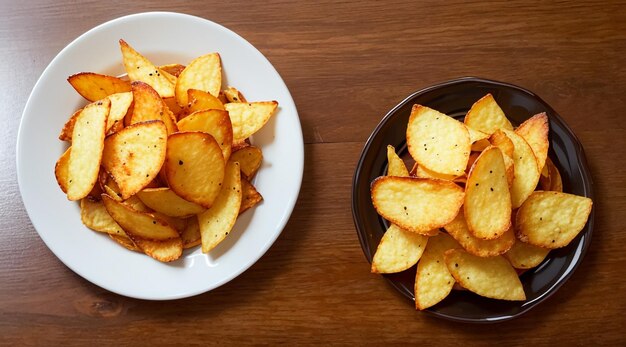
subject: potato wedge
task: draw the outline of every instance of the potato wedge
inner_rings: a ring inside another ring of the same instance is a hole
[[[440,179],[440,180],[453,181],[465,176],[464,172],[461,176],[441,174],[430,170],[422,166],[417,164],[412,171],[412,175],[419,178]]]
[[[61,156],[57,161],[55,165],[55,175],[57,182],[63,193],[67,193],[68,177],[68,166],[71,149],[70,146]]]
[[[455,184],[448,181],[424,179],[408,177],[378,177],[373,183],[371,189],[372,202],[377,212],[384,218],[406,230],[431,236],[432,230],[443,226],[453,220],[462,205],[464,196],[463,189]]]
[[[183,243],[177,231],[166,223],[153,215],[148,213],[140,212],[134,210],[123,203],[117,201],[104,193],[102,200],[106,209],[116,222],[121,226],[132,241],[146,254],[160,261],[167,262],[178,259],[182,255]]]
[[[86,99],[91,102],[103,99],[110,95],[117,93],[122,93],[130,91],[130,83],[119,78],[90,72],[84,72],[73,75],[68,78],[68,81],[77,92]]]
[[[451,249],[461,248],[460,246],[453,238],[448,235],[440,232],[438,235],[429,238],[426,248],[421,257],[417,267],[414,289],[415,293],[415,303],[417,309],[422,310],[435,305],[445,299],[452,289],[454,285],[455,281],[444,262],[444,252]]]
[[[489,141],[492,145],[498,147],[502,152],[506,170],[507,180],[509,187],[511,187],[513,183],[515,176],[515,170],[513,157],[515,148],[513,143],[506,135],[502,130],[498,129],[490,136]]]
[[[231,103],[236,102],[242,102],[246,104],[247,100],[240,91],[235,88],[236,87],[229,86],[227,89],[223,90],[224,95],[225,95],[227,100]]]
[[[129,125],[147,121],[158,120],[163,122],[166,126],[168,135],[177,132],[178,130],[175,117],[173,114],[159,95],[151,86],[143,82],[136,81],[131,84],[134,104]]]
[[[529,145],[533,151],[537,161],[539,170],[541,171],[545,164],[549,146],[548,134],[549,130],[548,118],[545,112],[534,115],[522,123],[515,131],[515,133],[521,136]]]
[[[177,78],[183,70],[184,70],[185,66],[180,64],[174,63],[175,64],[171,64],[163,65],[159,66],[159,69]]]
[[[404,230],[392,223],[383,236],[373,257],[371,268],[371,273],[396,273],[408,269],[417,263],[423,253],[429,237]]]
[[[387,176],[393,176],[408,177],[409,173],[403,160],[397,155],[394,147],[388,144],[387,149],[387,155],[388,163]]]
[[[238,150],[231,155],[232,160],[240,163],[240,167],[243,175],[248,179],[252,179],[260,167],[263,159],[262,152],[259,148],[252,146],[248,146]]]
[[[175,99],[175,97],[169,97],[167,98],[162,98],[162,99],[164,103],[167,107],[174,115],[176,120],[180,120],[185,112],[177,103]]]
[[[263,200],[262,196],[250,182],[242,174],[241,178],[242,190],[242,200],[239,213],[240,214],[244,212],[255,205]]]
[[[127,236],[108,234],[110,238],[127,249],[133,251],[142,252],[128,236]]]
[[[154,120],[151,121],[133,124],[108,137],[105,141],[102,164],[119,186],[122,198],[126,199],[135,194],[156,178],[165,159],[165,155],[167,139],[167,130],[162,121]]]
[[[72,149],[69,154],[67,173],[67,196],[69,200],[79,200],[88,195],[97,182],[103,150],[106,127],[106,123],[111,104],[110,100],[104,99],[85,106],[78,116],[74,125],[72,136]]]
[[[497,239],[510,229],[511,223],[511,197],[507,180],[505,166],[502,152],[498,147],[488,146],[481,154],[472,166],[465,187],[464,214],[470,232],[474,237],[485,240]]]
[[[74,112],[71,117],[67,120],[62,129],[59,136],[59,140],[64,141],[71,142],[74,125],[78,116],[82,111],[82,108]]]
[[[102,201],[95,201],[89,198],[84,198],[80,200],[81,215],[81,219],[84,225],[93,230],[100,232],[127,237],[121,226],[109,215]]]
[[[535,189],[539,181],[540,171],[537,167],[537,161],[531,148],[523,138],[512,131],[506,130],[502,130],[513,143],[514,147],[513,159],[514,163],[514,179],[510,189],[511,193],[512,208],[518,208]]]
[[[187,249],[201,244],[201,236],[197,216],[194,216],[187,219],[187,224],[185,230],[181,234],[181,238],[183,242],[183,248]]]
[[[107,97],[111,102],[111,107],[109,115],[107,119],[106,132],[108,134],[116,132],[123,128],[123,120],[127,113],[133,101],[133,92],[124,92],[122,93],[118,93],[112,94]]]
[[[148,188],[138,192],[137,195],[140,200],[148,207],[156,211],[172,217],[187,217],[204,212],[206,209],[201,206],[183,199],[177,195],[170,189],[165,187],[164,187],[159,188]]]
[[[233,131],[231,121],[227,112],[221,110],[214,109],[208,110],[198,111],[180,120],[177,125],[179,130],[187,132],[194,131],[200,131],[212,135],[217,142],[221,149],[226,162],[230,158],[233,135]]]
[[[235,223],[239,214],[242,198],[242,192],[239,163],[231,161],[226,164],[223,186],[213,206],[206,211],[198,215],[198,221],[201,235],[202,245],[202,252],[207,253],[223,241],[232,229]]]
[[[471,128],[472,127],[467,127],[470,136],[471,148],[472,151],[481,151],[489,145],[489,141],[488,140],[489,136],[490,135],[485,133]]]
[[[550,250],[550,249],[535,246],[516,240],[512,247],[503,255],[511,264],[515,269],[530,269],[539,265],[547,256]]]
[[[547,176],[541,175],[539,183],[542,190],[547,191],[554,191],[561,192],[563,191],[562,180],[559,171],[549,157],[548,157],[545,164],[544,169],[548,172]]]
[[[523,287],[516,271],[506,259],[502,256],[488,257],[486,258],[473,255],[463,250],[457,249],[446,250],[444,254],[445,264],[455,280],[465,288],[481,296],[495,299],[515,301],[522,301],[526,299]]]
[[[441,174],[459,176],[463,173],[468,160],[471,147],[469,132],[463,124],[444,114],[424,106],[414,105],[412,109],[407,128],[406,136],[409,153],[420,166]]]
[[[141,81],[151,86],[161,97],[165,98],[174,96],[174,85],[171,80],[166,77],[162,70],[157,67],[145,57],[140,54],[125,42],[121,38],[119,42],[123,58],[123,62],[130,81]]]
[[[592,202],[590,198],[559,192],[536,191],[531,194],[518,210],[516,218],[516,229],[518,238],[522,241],[535,246],[553,249],[567,246],[579,233],[585,226],[592,208]]]
[[[472,106],[466,115],[464,122],[467,126],[487,134],[491,134],[498,129],[502,129],[513,130],[513,126],[507,118],[491,94],[487,94],[472,105]]]
[[[233,142],[239,142],[247,139],[263,127],[274,113],[279,103],[275,101],[268,101],[266,102],[238,103],[228,103],[224,105],[226,111],[228,111],[232,123],[233,131]]]
[[[163,168],[169,185],[173,192],[185,200],[195,203],[206,208],[210,208],[220,192],[224,175],[225,162],[220,146],[211,135],[201,132],[181,132],[172,135],[168,138],[166,156]]]
[[[207,92],[217,97],[221,89],[222,79],[222,70],[220,57],[218,53],[211,53],[199,57],[190,62],[180,74],[175,87],[175,92],[177,103],[182,107],[187,106],[188,102],[188,96],[187,91],[190,89],[195,89]]]
[[[476,237],[470,232],[462,209],[453,221],[444,226],[444,228],[466,251],[474,255],[484,257],[494,256],[503,254],[511,248],[515,242],[515,233],[513,228],[510,228],[499,237],[491,240],[485,240]]]

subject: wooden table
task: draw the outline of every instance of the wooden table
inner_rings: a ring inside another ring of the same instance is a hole
[[[626,4],[617,1],[540,3],[528,2],[468,3],[464,1],[322,1],[277,1],[250,3],[246,1],[168,2],[91,1],[85,4],[63,1],[2,1],[0,25],[0,106],[3,130],[0,169],[0,344],[15,345],[104,344],[109,345],[156,344],[282,344],[364,344],[401,343],[502,345],[567,344],[585,345],[626,343],[626,221],[626,174],[623,165],[626,154]],[[30,222],[19,196],[15,165],[15,145],[20,116],[32,87],[47,64],[71,40],[94,26],[120,16],[150,10],[167,10],[187,13],[213,20],[239,33],[265,54],[284,78],[296,102],[304,133],[306,164],[299,201],[282,235],[262,259],[235,280],[206,294],[170,302],[149,302],[115,295],[88,282],[64,266],[44,245]],[[562,115],[583,143],[594,178],[596,223],[591,249],[572,278],[549,300],[518,319],[494,326],[454,324],[418,312],[381,277],[369,273],[369,265],[361,251],[350,212],[351,182],[358,156],[366,139],[386,111],[412,92],[437,82],[469,75],[505,81],[533,90]]]

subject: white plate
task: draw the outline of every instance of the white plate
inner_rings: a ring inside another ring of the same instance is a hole
[[[127,16],[102,24],[79,37],[62,50],[47,67],[33,89],[22,116],[17,143],[17,173],[22,198],[33,225],[50,250],[73,271],[96,285],[125,296],[156,300],[177,299],[209,291],[233,279],[254,264],[270,247],[282,231],[295,205],[301,184],[304,158],[302,132],[295,104],[283,80],[267,59],[247,41],[228,29],[205,19],[176,13],[153,12]],[[252,142],[263,149],[264,161],[254,182],[265,201],[241,216],[227,239],[206,256],[199,249],[186,250],[179,261],[165,264],[139,253],[128,251],[102,234],[90,230],[81,224],[78,203],[68,201],[57,185],[54,174],[55,162],[67,146],[57,138],[63,124],[75,109],[86,103],[65,80],[76,72],[90,71],[118,75],[124,73],[118,41],[121,37],[156,64],[177,63],[186,64],[195,57],[212,52],[220,52],[226,85],[236,86],[250,101],[277,100],[280,108],[264,128],[253,136]]]

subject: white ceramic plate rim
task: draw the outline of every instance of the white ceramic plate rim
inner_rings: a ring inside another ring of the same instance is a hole
[[[252,45],[229,29],[205,19],[184,14],[167,12],[146,12],[118,18],[93,28],[76,39],[62,50],[45,69],[32,91],[23,113],[17,137],[17,177],[23,201],[33,225],[49,249],[68,267],[87,280],[110,291],[129,297],[154,300],[178,299],[203,293],[218,287],[231,280],[253,265],[271,246],[285,227],[297,200],[302,180],[304,157],[302,131],[295,104],[283,80],[268,60]],[[78,204],[68,201],[57,185],[54,176],[54,163],[67,146],[57,139],[61,126],[74,110],[86,103],[65,80],[71,74],[84,71],[118,74],[124,73],[117,43],[121,37],[156,64],[176,62],[185,64],[197,56],[216,51],[222,56],[225,84],[237,86],[250,101],[277,100],[280,108],[265,127],[252,137],[252,142],[263,150],[264,162],[253,182],[264,197],[264,201],[240,217],[229,237],[208,255],[202,254],[199,248],[185,251],[180,260],[165,265],[144,255],[124,249],[102,234],[89,230],[81,224]]]

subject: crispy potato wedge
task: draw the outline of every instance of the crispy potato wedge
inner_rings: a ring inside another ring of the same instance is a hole
[[[438,179],[442,180],[451,181],[455,181],[465,176],[465,173],[459,176],[442,174],[432,171],[418,164],[417,164],[412,171],[413,176],[420,178]]]
[[[472,106],[466,115],[464,122],[467,126],[487,134],[491,134],[498,129],[502,129],[513,130],[513,126],[507,118],[491,94],[487,94],[472,105]]]
[[[241,184],[239,163],[231,161],[226,164],[223,186],[213,206],[206,211],[198,215],[198,221],[201,235],[202,245],[202,252],[207,253],[223,241],[232,229],[236,221],[239,214],[242,198],[242,188]]]
[[[531,148],[523,138],[512,131],[506,130],[502,130],[513,143],[514,147],[513,159],[514,163],[514,179],[510,189],[511,193],[512,208],[518,208],[535,189],[539,181],[540,171],[537,167],[537,161]]]
[[[242,174],[241,178],[242,190],[242,200],[239,213],[240,214],[244,212],[255,205],[263,200],[262,196],[250,182]],[[232,161],[236,161],[234,160],[231,158]]]
[[[485,257],[500,255],[505,253],[512,247],[515,242],[515,233],[513,228],[510,228],[498,238],[490,240],[485,240],[474,236],[469,230],[463,211],[460,211],[453,221],[444,226],[444,228],[466,251],[476,256]]]
[[[393,176],[408,177],[409,173],[403,160],[397,155],[394,147],[388,144],[387,149],[387,153],[388,165],[387,176]]]
[[[221,110],[213,109],[209,110],[198,111],[180,120],[177,125],[179,130],[187,132],[194,131],[200,131],[212,135],[217,142],[221,149],[226,162],[230,158],[233,135],[232,125],[228,113]]]
[[[542,190],[547,191],[554,191],[561,192],[563,191],[562,180],[559,171],[549,157],[548,157],[545,164],[544,168],[547,172],[547,176],[541,175],[539,183]]]
[[[414,105],[412,109],[407,128],[406,137],[409,152],[418,164],[429,170],[442,174],[460,176],[464,171],[468,160],[471,147],[469,132],[463,124],[444,114],[424,106]]]
[[[68,78],[68,81],[77,92],[86,99],[91,102],[103,99],[110,95],[117,93],[122,93],[130,91],[130,83],[119,78],[90,72],[84,72],[73,75]]]
[[[95,201],[90,198],[84,198],[80,200],[81,218],[84,225],[93,230],[100,232],[127,237],[121,226],[109,215],[102,201]]]
[[[545,164],[549,146],[548,134],[549,130],[548,118],[545,112],[534,115],[522,123],[515,131],[515,133],[521,136],[529,145],[533,151],[537,161],[539,170],[541,171]]]
[[[489,145],[489,140],[488,142],[489,134],[482,132],[474,129],[468,126],[467,128],[469,132],[471,145],[471,150],[474,151],[481,151]]]
[[[224,110],[224,104],[215,96],[207,92],[201,90],[193,89],[194,88],[187,90],[189,105],[188,103],[189,113],[192,113],[198,111],[211,109]]]
[[[411,267],[417,263],[423,253],[429,237],[404,230],[392,223],[383,236],[373,257],[371,268],[371,273],[395,273],[403,271]]]
[[[183,199],[177,195],[170,189],[165,187],[164,187],[159,188],[148,188],[138,192],[137,197],[147,206],[151,209],[171,217],[187,217],[204,212],[206,209],[201,206]]]
[[[151,86],[161,97],[165,98],[174,96],[174,85],[170,79],[166,77],[162,70],[157,67],[145,57],[140,54],[130,46],[123,40],[119,41],[123,59],[124,66],[130,81],[141,81]]]
[[[154,120],[131,125],[105,139],[102,164],[119,186],[122,198],[126,199],[135,194],[156,178],[164,161],[167,141],[167,130],[162,121]]]
[[[149,85],[143,82],[136,81],[132,83],[132,91],[134,102],[133,110],[129,124],[134,124],[147,121],[158,120],[162,121],[166,126],[168,135],[177,132],[178,130],[175,117],[156,91]]]
[[[470,233],[477,238],[485,240],[497,239],[510,229],[511,223],[511,197],[506,175],[506,170],[502,153],[498,147],[490,146],[485,149],[474,163],[470,171],[465,188],[464,213]]]
[[[373,183],[371,189],[372,202],[377,212],[384,218],[406,230],[427,235],[432,235],[432,230],[443,226],[453,220],[462,205],[464,196],[463,189],[452,182],[439,180],[424,179],[408,177],[396,177],[389,176],[377,178]]]
[[[228,111],[232,123],[233,131],[233,141],[236,142],[244,141],[263,127],[274,113],[279,103],[275,101],[267,101],[265,102],[237,103],[228,103],[224,105],[226,111]]]
[[[167,98],[162,98],[162,99],[164,103],[167,107],[174,115],[176,120],[179,120],[182,116],[185,113],[183,108],[180,107],[177,103],[175,99],[175,97],[169,97]]]
[[[78,116],[82,111],[82,108],[74,112],[70,118],[66,122],[63,127],[58,138],[60,139],[58,140],[64,141],[71,142],[74,125]]]
[[[502,130],[498,129],[490,136],[489,141],[492,145],[498,147],[502,152],[506,170],[507,180],[509,187],[511,187],[513,183],[515,176],[515,172],[513,156],[514,154],[514,144],[506,135]]]
[[[234,87],[230,86],[228,88],[223,90],[224,95],[225,95],[227,100],[231,103],[236,102],[242,102],[246,104],[247,100],[241,92]]]
[[[180,64],[174,63],[175,64],[170,64],[159,66],[159,69],[177,78],[183,70],[184,70],[185,66]]]
[[[518,238],[522,241],[535,246],[553,249],[567,246],[579,233],[585,226],[592,208],[592,200],[585,197],[559,192],[536,191],[530,195],[518,210],[516,218],[516,229]]]
[[[222,79],[222,70],[220,57],[218,53],[211,53],[199,57],[190,62],[180,74],[175,87],[175,93],[177,102],[182,108],[188,104],[188,96],[187,91],[190,89],[195,89],[207,92],[217,97],[221,89]]]
[[[171,135],[168,139],[165,162],[163,166],[167,181],[172,191],[185,200],[195,203],[206,208],[210,208],[220,192],[224,175],[225,162],[220,146],[211,135],[203,132],[182,132]]]
[[[57,182],[63,193],[67,193],[68,177],[68,166],[71,149],[70,146],[61,156],[57,161],[55,165],[55,175]]]
[[[248,179],[252,179],[260,167],[263,159],[262,152],[260,149],[254,146],[248,146],[238,150],[231,155],[232,160],[240,163],[240,167],[243,175]]]
[[[516,240],[512,247],[503,255],[511,264],[515,269],[530,269],[539,265],[547,256],[550,250],[550,249],[535,246]]]
[[[451,249],[461,248],[460,246],[453,238],[448,235],[440,232],[438,235],[429,238],[426,248],[421,257],[417,267],[414,290],[415,292],[415,303],[417,309],[422,310],[435,305],[445,299],[452,289],[454,285],[455,281],[445,265],[444,260],[444,252]]]
[[[127,236],[108,234],[110,238],[127,249],[133,251],[142,252],[128,236]]]
[[[87,196],[96,184],[98,180],[98,176],[102,157],[106,127],[106,123],[111,104],[110,100],[104,99],[85,106],[78,116],[74,125],[72,136],[72,149],[70,153],[67,165],[67,196],[69,200],[79,200]]]
[[[102,200],[106,209],[113,218],[123,229],[136,246],[148,255],[160,261],[167,262],[178,259],[182,255],[183,244],[181,238],[176,230],[160,219],[149,213],[139,212],[105,194],[104,193]]]
[[[197,216],[194,216],[187,219],[187,224],[185,230],[181,234],[181,238],[183,242],[183,248],[187,249],[201,244],[201,236]]]
[[[481,296],[495,299],[515,301],[522,301],[526,299],[523,287],[515,270],[507,260],[503,256],[487,257],[478,257],[458,248],[445,251],[444,256],[445,264],[455,280],[465,288]]]
[[[116,132],[123,128],[123,120],[127,113],[133,101],[133,92],[124,92],[122,93],[118,93],[112,94],[107,97],[111,102],[111,106],[109,115],[107,119],[106,132],[108,134]]]

